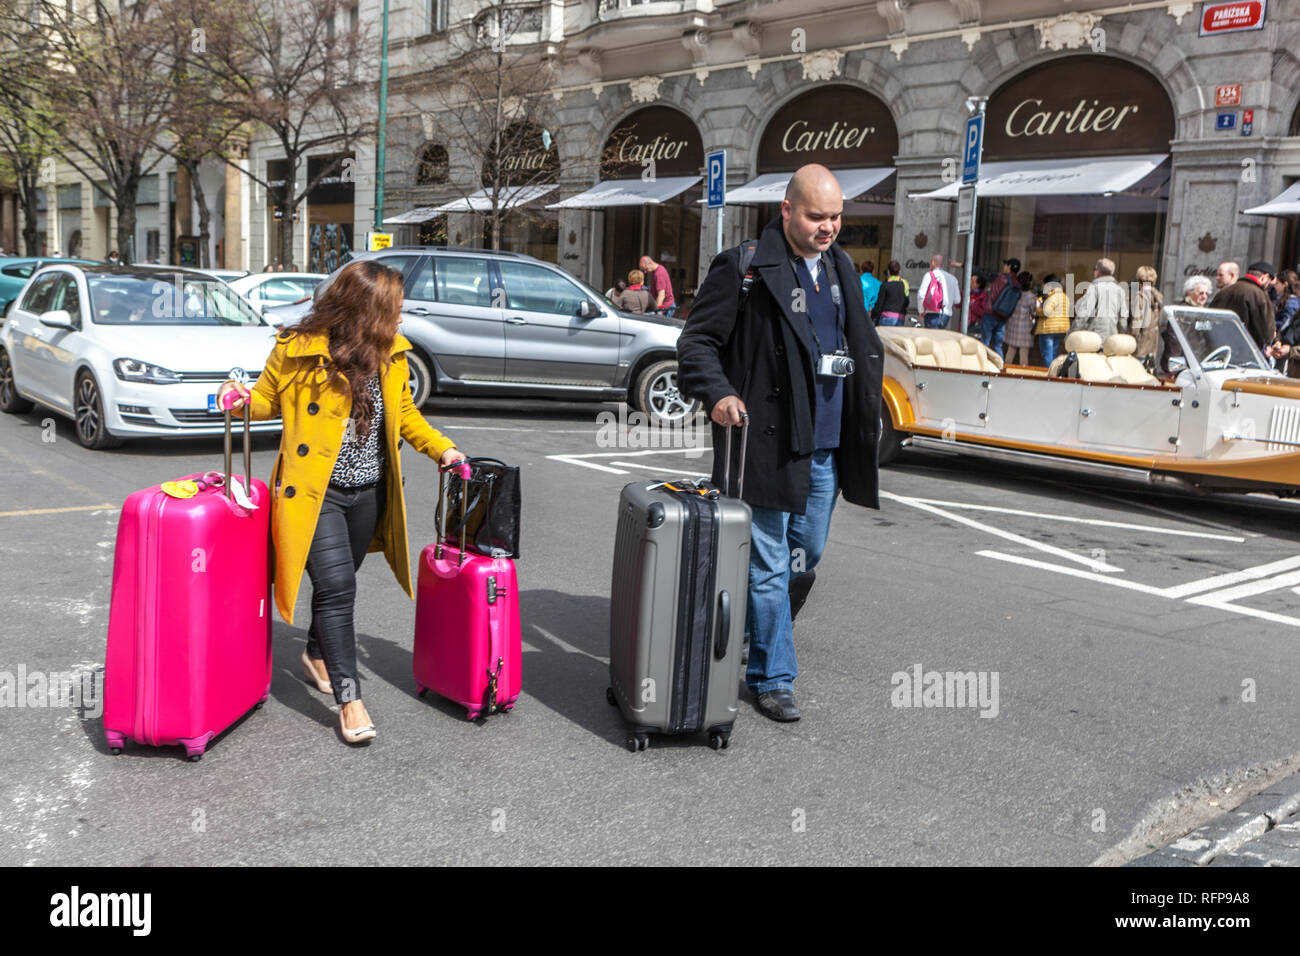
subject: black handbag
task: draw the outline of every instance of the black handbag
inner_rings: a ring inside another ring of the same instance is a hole
[[[521,505],[519,469],[494,458],[466,458],[471,471],[468,481],[462,480],[453,467],[445,502],[440,501],[437,518],[439,527],[445,527],[447,540],[454,540],[464,528],[467,547],[485,556],[519,558],[519,538]],[[457,519],[444,524],[443,511]],[[462,512],[462,497],[466,502]]]

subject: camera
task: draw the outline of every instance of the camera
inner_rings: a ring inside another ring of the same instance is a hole
[[[833,353],[820,355],[817,373],[823,376],[846,377],[854,372],[855,366],[853,359],[849,357],[846,350],[841,349]]]

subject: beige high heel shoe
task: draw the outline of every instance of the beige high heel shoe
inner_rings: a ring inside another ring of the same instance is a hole
[[[321,693],[332,695],[332,684],[328,679],[322,680],[318,675],[312,661],[304,649],[301,659],[304,669],[304,676],[307,682],[314,685]]]
[[[360,743],[374,739],[377,735],[377,731],[372,722],[359,728],[349,729],[346,724],[342,707],[340,709],[340,730],[345,741],[349,743]]]

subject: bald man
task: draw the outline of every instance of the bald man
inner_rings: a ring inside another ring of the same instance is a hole
[[[759,239],[715,256],[678,342],[679,382],[685,394],[702,400],[714,423],[714,449],[721,449],[731,436],[722,429],[751,419],[742,499],[752,508],[747,634],[750,644],[746,681],[762,714],[778,721],[795,721],[801,716],[792,688],[798,672],[792,630],[792,570],[797,605],[826,544],[833,507],[840,491],[850,503],[878,509],[877,456],[883,367],[881,342],[864,308],[854,264],[837,244],[844,201],[840,185],[828,168],[814,164],[800,168],[789,181],[780,217],[767,224]],[[712,479],[721,488],[723,456],[715,453]]]
[[[1216,271],[1215,281],[1217,290],[1221,290],[1236,283],[1239,277],[1239,267],[1238,263],[1230,261],[1225,261],[1220,263]]]

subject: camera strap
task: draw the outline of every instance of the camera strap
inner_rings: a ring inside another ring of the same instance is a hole
[[[819,265],[831,281],[830,293],[835,309],[838,338],[837,349],[847,349],[844,316],[845,304],[837,273],[825,252],[819,257]],[[812,336],[818,353],[815,361],[819,361],[822,355],[827,354],[821,345],[810,309],[806,310]],[[806,261],[799,257],[791,262],[796,278],[796,284],[802,288],[802,283],[798,274],[799,263],[803,262],[807,273]]]

